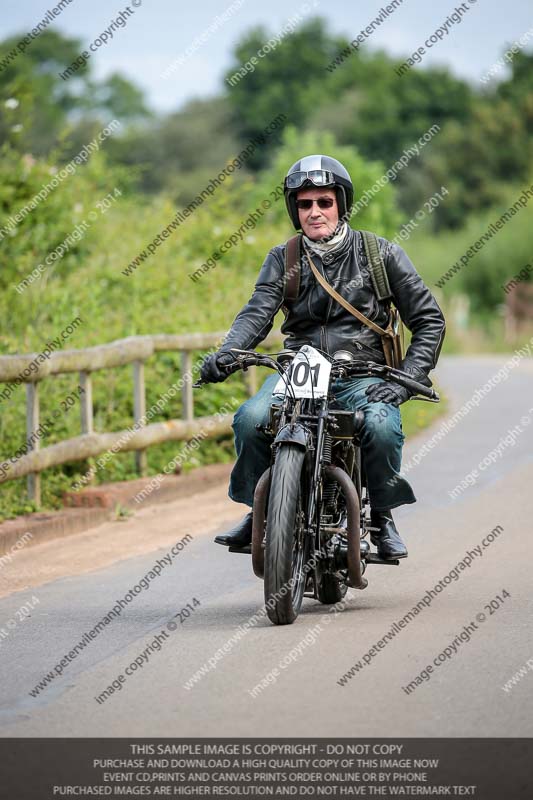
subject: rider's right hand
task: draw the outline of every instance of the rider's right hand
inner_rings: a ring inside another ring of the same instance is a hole
[[[230,375],[223,366],[232,363],[235,359],[231,353],[220,351],[206,356],[201,367],[200,376],[203,383],[214,383],[223,381]]]

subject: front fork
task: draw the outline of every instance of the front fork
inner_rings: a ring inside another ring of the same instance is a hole
[[[321,500],[322,476],[324,464],[324,447],[326,431],[326,422],[327,414],[323,403],[318,414],[316,441],[316,451],[313,472],[312,486],[313,490],[310,494],[308,508],[308,520],[316,519],[316,529],[313,531],[309,528],[309,535],[313,537],[315,552],[320,550],[321,545],[320,538],[320,516],[319,512]]]

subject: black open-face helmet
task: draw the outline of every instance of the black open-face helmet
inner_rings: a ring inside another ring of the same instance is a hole
[[[296,202],[297,191],[306,188],[315,188],[330,187],[335,189],[339,215],[339,220],[345,218],[352,209],[354,193],[352,181],[346,168],[336,159],[323,155],[310,155],[299,160],[292,165],[287,174],[284,181],[284,192],[287,209],[292,222],[296,230],[301,229]]]

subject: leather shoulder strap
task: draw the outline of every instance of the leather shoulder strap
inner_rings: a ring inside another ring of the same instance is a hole
[[[363,239],[364,246],[368,261],[370,274],[375,293],[379,301],[392,298],[392,294],[385,266],[376,235],[369,231],[360,231]]]
[[[286,243],[285,256],[284,290],[283,294],[284,304],[295,301],[298,297],[300,285],[301,253],[301,233],[290,238]]]
[[[306,249],[305,253],[312,271],[315,277],[322,287],[350,313],[362,323],[382,336],[391,336],[390,332],[379,326],[356,309],[330,285],[324,277],[320,273],[314,264]]]

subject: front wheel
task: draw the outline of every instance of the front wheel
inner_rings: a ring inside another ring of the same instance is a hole
[[[298,615],[304,595],[307,573],[305,569],[308,539],[305,534],[305,514],[302,493],[303,474],[305,451],[296,445],[286,444],[279,448],[272,470],[267,516],[264,568],[264,594],[268,616],[272,623],[280,625],[292,623]]]

